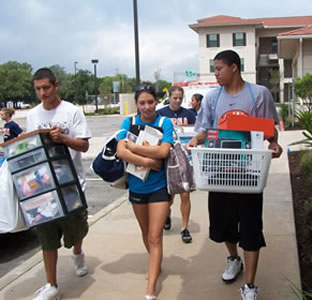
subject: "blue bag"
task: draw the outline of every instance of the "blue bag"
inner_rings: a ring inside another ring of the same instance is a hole
[[[116,153],[117,151],[117,136],[120,132],[125,130],[119,130],[113,135],[107,139],[103,148],[101,152],[97,156],[94,160],[91,165],[91,169],[106,182],[112,183],[121,179],[126,176],[125,169],[125,165],[123,161],[117,157]]]

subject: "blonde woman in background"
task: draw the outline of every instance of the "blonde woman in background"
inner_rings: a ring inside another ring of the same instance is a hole
[[[15,110],[12,108],[2,108],[1,112],[0,113],[1,118],[5,123],[3,129],[3,141],[6,142],[16,137],[21,134],[23,130],[20,127],[17,123],[12,120],[13,114],[14,116]]]

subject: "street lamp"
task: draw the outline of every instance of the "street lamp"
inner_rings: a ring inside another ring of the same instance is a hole
[[[78,62],[76,60],[74,63],[74,103],[76,99],[75,100],[77,86],[76,77],[77,66]]]
[[[139,54],[139,44],[138,29],[138,25],[137,6],[137,1],[135,0],[133,0],[134,18],[134,28],[135,46],[135,59],[136,77],[136,85],[138,86],[140,83],[140,73]]]
[[[76,60],[74,63],[74,73],[76,77],[77,66],[78,62]]]
[[[97,79],[96,66],[99,61],[98,59],[93,59],[92,58],[91,63],[94,64],[94,76],[95,80],[94,84],[95,100],[96,107],[95,111],[97,114],[98,110],[98,104],[97,89],[97,85],[96,83]]]

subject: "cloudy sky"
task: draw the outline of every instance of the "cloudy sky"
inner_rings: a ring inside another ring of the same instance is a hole
[[[77,68],[87,69],[93,72],[93,66],[90,60],[95,58],[99,60],[97,68],[98,76],[110,76],[119,72],[135,78],[133,7],[133,0],[90,0],[86,1],[72,0],[54,0],[50,1],[36,0],[2,0],[0,12],[0,64],[9,61],[27,62],[35,69],[56,64],[64,67],[66,72],[74,74],[74,62],[78,61]],[[293,16],[312,15],[312,0],[276,0],[272,1],[254,0],[220,0],[216,1],[200,0],[137,0],[138,10],[141,79],[154,81],[154,72],[160,70],[161,78],[172,82],[174,72],[183,72],[187,70],[198,71],[198,35],[187,26],[196,23],[198,19],[222,14],[246,18]]]

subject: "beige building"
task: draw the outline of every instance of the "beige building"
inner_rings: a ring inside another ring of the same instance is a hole
[[[213,60],[214,56],[219,52],[226,49],[231,49],[237,52],[241,58],[242,75],[245,80],[267,86],[272,92],[276,102],[282,102],[289,101],[292,96],[292,83],[295,78],[301,77],[307,72],[312,73],[312,16],[245,19],[230,16],[221,15],[198,20],[196,24],[189,25],[189,27],[199,34],[199,55],[200,59],[198,80],[211,82],[215,81],[214,73]]]

